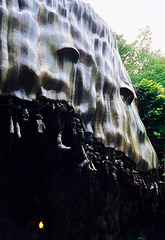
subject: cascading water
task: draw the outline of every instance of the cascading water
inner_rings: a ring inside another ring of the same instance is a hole
[[[135,101],[136,95],[130,79],[122,63],[117,48],[116,37],[106,24],[97,15],[90,6],[77,0],[57,1],[15,1],[10,0],[1,2],[1,40],[0,87],[1,95],[11,94],[22,99],[32,100],[44,95],[47,99],[64,100],[73,105],[76,113],[80,114],[86,131],[93,133],[95,137],[104,142],[105,146],[114,148],[117,150],[122,151],[137,164],[137,169],[144,171],[157,167],[157,159],[153,148],[146,134],[146,132],[138,114]]]
[[[147,136],[145,128],[139,117],[136,105],[136,94],[129,77],[124,67],[118,52],[116,39],[114,33],[89,5],[77,0],[1,0],[0,5],[0,111],[1,115],[0,124],[0,162],[2,171],[0,193],[0,237],[6,240],[11,239],[42,239],[78,240],[125,239],[122,235],[130,233],[136,240],[141,230],[135,231],[131,222],[134,216],[139,224],[138,211],[149,217],[148,213],[144,214],[142,205],[150,206],[149,200],[157,201],[157,159],[156,154]],[[132,227],[131,231],[127,227],[128,222]],[[150,196],[146,194],[152,189]],[[41,222],[43,227],[38,227]]]

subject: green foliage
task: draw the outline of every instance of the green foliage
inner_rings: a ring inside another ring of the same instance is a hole
[[[136,47],[138,50],[142,49],[146,52],[150,52],[152,40],[152,34],[151,30],[149,26],[145,26],[147,27],[144,29],[139,29],[139,33],[137,37],[136,43]]]
[[[158,156],[159,164],[160,167],[163,167],[164,151],[165,131],[165,89],[161,84],[157,83],[152,80],[143,79],[138,85],[137,88],[137,92],[139,111],[142,120],[146,128],[147,132],[148,135],[155,149]]]
[[[138,83],[144,78],[150,80],[154,79],[155,82],[159,83],[163,86],[165,87],[165,57],[163,56],[162,55],[160,51],[151,51],[151,36],[152,34],[149,27],[148,26],[144,29],[145,30],[141,29],[136,41],[135,41],[131,44],[127,44],[126,40],[123,37],[123,35],[117,35],[116,33],[116,37],[118,42],[118,47],[121,58],[130,76],[133,83],[133,84],[137,84]]]
[[[143,65],[141,71],[139,71],[138,75],[134,76],[136,77],[136,80],[134,80],[134,83],[136,83],[140,80],[144,78],[145,78],[149,80],[155,79],[153,80],[159,83],[164,86],[165,86],[165,58],[162,57],[156,58],[152,55],[148,54],[146,54],[144,59],[143,61]]]
[[[138,62],[138,57],[135,46],[135,43],[129,44],[127,44],[125,38],[124,40],[123,35],[117,35],[116,33],[116,37],[118,42],[118,49],[122,60],[132,80],[134,83],[133,78],[134,80],[134,74],[135,76],[138,68],[137,64]]]
[[[156,151],[158,158],[159,163],[160,171],[163,171],[164,155],[165,131],[165,57],[161,54],[160,50],[152,52],[151,47],[152,34],[150,28],[147,26],[144,30],[140,28],[139,34],[136,40],[131,44],[127,44],[126,40],[123,37],[123,35],[116,35],[118,43],[118,47],[121,58],[130,76],[133,83],[136,87],[138,100],[139,113],[147,131],[147,133]]]

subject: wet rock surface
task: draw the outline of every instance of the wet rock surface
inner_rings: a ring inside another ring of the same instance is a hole
[[[64,100],[74,106],[75,113],[80,115],[86,131],[92,133],[94,137],[104,142],[105,146],[124,152],[126,156],[135,162],[139,171],[146,171],[157,168],[157,156],[148,137],[144,126],[139,116],[136,104],[136,93],[129,76],[122,62],[118,51],[116,38],[113,32],[110,28],[94,11],[90,5],[78,0],[13,0],[3,0],[0,4],[0,96],[10,95],[15,96],[23,100],[34,100],[43,96],[48,99],[57,100]],[[38,123],[42,123],[39,118]]]
[[[143,124],[140,119],[136,104],[136,93],[119,55],[115,35],[102,19],[97,15],[89,5],[77,0],[2,0],[0,6],[0,172],[0,239],[11,240],[45,240],[111,240],[162,239],[162,196],[158,186],[159,181],[157,175],[157,156],[148,138]]]

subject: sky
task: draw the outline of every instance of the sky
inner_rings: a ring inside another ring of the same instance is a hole
[[[155,50],[161,49],[162,52],[165,56],[165,0],[82,0],[85,2],[89,3],[93,8],[99,15],[110,27],[115,33],[124,35],[124,39],[126,39],[127,43],[131,43],[135,41],[140,29],[144,29],[147,25],[150,27],[152,34],[152,49]]]

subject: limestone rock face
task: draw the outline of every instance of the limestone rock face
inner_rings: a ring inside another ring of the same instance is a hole
[[[124,67],[118,52],[116,39],[114,34],[105,23],[93,10],[89,5],[77,0],[4,0],[0,2],[0,95],[12,95],[30,101],[44,95],[47,99],[53,99],[64,100],[74,107],[76,113],[80,115],[86,131],[90,132],[107,146],[123,152],[137,164],[137,170],[144,171],[157,167],[157,158],[154,150],[148,138],[143,124],[140,119],[136,105],[136,94],[129,77]]]

